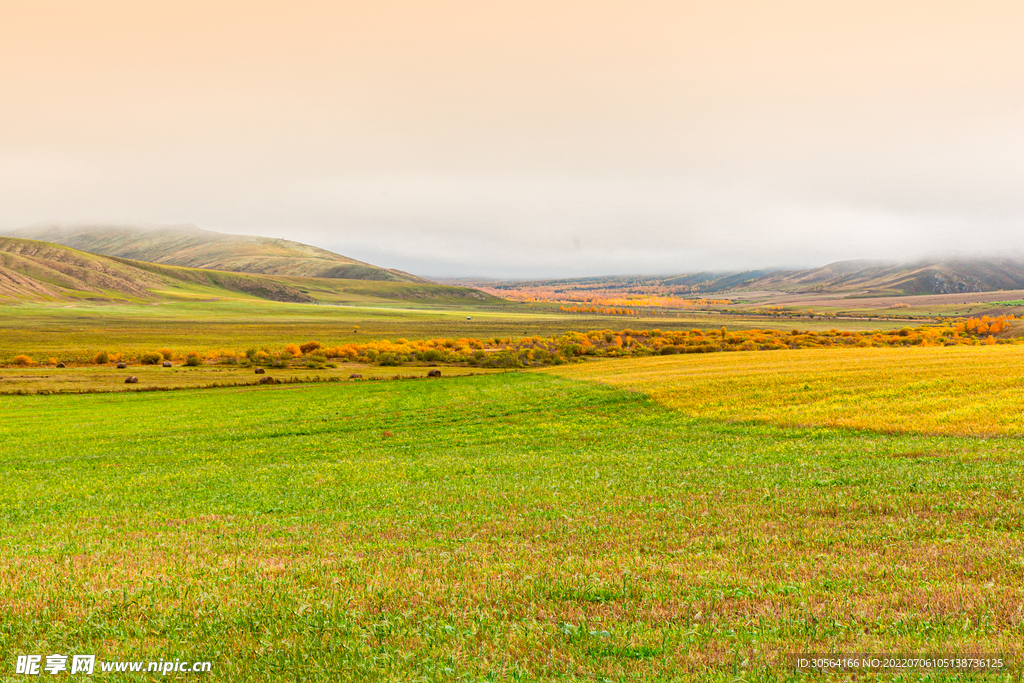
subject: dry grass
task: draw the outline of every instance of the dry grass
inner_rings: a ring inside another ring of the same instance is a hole
[[[1024,347],[986,346],[980,347],[812,349],[777,353],[743,352],[591,362],[546,371],[567,378],[596,381],[647,394],[663,404],[693,417],[732,420],[750,420],[790,426],[808,425],[948,435],[1024,435],[1024,412],[1020,411],[1024,381]]]

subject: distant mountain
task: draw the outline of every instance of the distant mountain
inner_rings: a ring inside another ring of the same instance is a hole
[[[89,253],[53,243],[0,236],[0,302],[139,303],[226,298],[252,298],[295,303],[331,303],[416,302],[434,306],[499,305],[505,302],[473,289],[416,282],[295,277],[219,271],[157,264]]]
[[[912,263],[873,261],[841,261],[818,268],[799,271],[777,271],[744,281],[741,286],[745,289],[763,289],[796,292],[859,292],[878,296],[964,293],[1024,288],[1024,262],[1008,259],[965,258],[921,261]],[[720,289],[737,287],[734,283]]]
[[[703,272],[670,276],[615,276],[523,281],[470,278],[445,280],[449,283],[482,288],[496,293],[543,288],[568,296],[595,292],[646,293],[670,294],[680,296],[738,291],[768,290],[794,293],[821,292],[867,296],[891,296],[962,293],[1024,289],[1024,261],[1004,258],[949,258],[906,263],[870,260],[847,260],[808,270],[762,270],[739,272]]]
[[[90,226],[33,226],[8,233],[11,237],[52,242],[87,252],[161,264],[226,271],[272,275],[426,283],[431,281],[397,270],[381,268],[312,246],[287,240],[252,236],[224,234],[200,229],[193,225],[167,226]]]

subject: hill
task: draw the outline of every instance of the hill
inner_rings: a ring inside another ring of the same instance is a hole
[[[40,226],[26,228],[9,233],[12,237],[50,242],[92,253],[160,264],[234,272],[287,276],[425,283],[430,281],[401,271],[383,268],[359,261],[316,247],[288,240],[253,236],[225,234],[204,230],[192,225],[168,226],[93,226]]]
[[[1012,259],[988,258],[965,258],[961,259],[929,260],[910,263],[875,261],[841,261],[810,270],[774,272],[744,281],[741,286],[750,289],[773,289],[795,292],[849,292],[858,291],[871,295],[912,295],[970,293],[1024,288],[1024,262]]]
[[[762,270],[739,272],[704,272],[667,276],[617,276],[521,281],[509,280],[488,280],[476,278],[450,279],[448,283],[480,288],[502,296],[516,298],[516,293],[531,292],[547,293],[550,300],[575,300],[588,295],[612,296],[630,294],[673,296],[764,290],[797,294],[816,292],[873,296],[900,296],[969,293],[1024,289],[1024,261],[1004,258],[955,258],[907,263],[866,260],[841,261],[808,270]]]
[[[428,304],[479,304],[504,303],[494,297],[472,289],[417,282],[292,277],[230,272],[156,264],[94,254],[52,243],[0,236],[0,301],[69,302],[81,301],[139,303],[217,297],[239,297],[298,303],[380,302],[418,302]]]
[[[275,301],[312,302],[313,298],[296,288],[269,279],[230,273],[145,264],[93,254],[46,242],[0,237],[0,299],[11,301],[29,300],[46,301],[142,302],[158,300],[178,292],[182,294],[220,293],[225,294],[232,292]]]

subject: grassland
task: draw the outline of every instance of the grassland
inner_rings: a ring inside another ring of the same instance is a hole
[[[645,394],[689,416],[717,420],[756,421],[789,426],[808,425],[905,432],[979,436],[1024,434],[1024,415],[1021,411],[1021,393],[1024,388],[1024,348],[1017,346],[986,346],[982,347],[941,347],[804,349],[798,352],[747,352],[634,359],[614,362],[602,361],[558,368],[550,371],[575,380],[594,380]]]
[[[95,653],[102,659],[210,659],[212,681],[549,681],[790,680],[784,655],[797,651],[1009,652],[1024,656],[1024,509],[1020,502],[1024,447],[1016,398],[1024,381],[1020,346],[795,349],[592,360],[547,371],[482,374],[478,368],[442,368],[442,380],[347,381],[350,372],[381,378],[425,375],[425,367],[302,367],[267,369],[269,376],[331,382],[200,389],[187,387],[253,382],[251,367],[0,368],[0,391],[122,388],[125,373],[139,375],[139,388],[186,387],[183,391],[0,398],[0,653]],[[400,339],[516,337],[629,327],[674,330],[764,327],[739,316],[691,315],[674,319],[568,315],[540,307],[424,298],[378,301],[368,289],[365,299],[310,305],[194,293],[151,305],[16,305],[0,310],[0,364],[16,355],[88,359],[99,350],[133,353],[168,347],[176,352],[273,347],[314,339],[329,345]],[[800,328],[863,327],[864,322],[817,320]],[[149,680],[106,673],[104,680]]]
[[[571,331],[631,328],[673,330],[764,327],[778,322],[736,315],[690,314],[669,318],[578,315],[493,300],[481,301],[427,299],[354,301],[341,305],[314,305],[269,301],[248,297],[219,297],[207,295],[152,304],[69,305],[5,304],[0,312],[0,366],[18,354],[27,354],[38,360],[51,357],[88,359],[100,350],[118,351],[133,355],[158,348],[204,351],[224,348],[275,347],[316,339],[329,345],[390,339],[481,338],[559,335]],[[803,330],[865,329],[865,321],[808,320],[787,323]],[[899,328],[907,324],[902,321],[871,322],[871,329]],[[405,283],[372,283],[373,287],[419,287]]]
[[[1016,438],[985,439],[743,424],[692,418],[633,391],[532,372],[419,381],[251,387],[165,393],[0,397],[0,540],[0,653],[85,652],[112,659],[211,659],[210,681],[781,680],[788,677],[783,653],[796,651],[1017,652],[1024,641],[1024,510],[1021,505],[1022,443]],[[812,358],[816,351],[700,356],[699,362]],[[1014,349],[954,349],[1003,354]],[[904,358],[929,349],[900,350]]]
[[[454,366],[436,368],[419,366],[389,367],[360,363],[333,363],[329,366],[309,367],[300,362],[282,368],[266,368],[264,374],[256,375],[251,366],[203,364],[195,368],[177,364],[169,369],[161,366],[133,365],[121,370],[112,365],[71,367],[61,369],[52,367],[11,369],[0,372],[0,395],[143,391],[209,388],[254,385],[261,379],[271,378],[282,383],[300,383],[423,378],[431,369],[439,369],[444,377],[486,374],[497,371],[485,368]],[[130,376],[136,377],[138,383],[126,384],[124,380]],[[360,378],[351,378],[356,373]]]

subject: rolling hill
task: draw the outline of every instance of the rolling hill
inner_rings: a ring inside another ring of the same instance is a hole
[[[382,268],[312,246],[287,240],[253,236],[224,234],[200,229],[193,225],[169,226],[93,226],[36,226],[13,231],[8,236],[55,243],[92,253],[160,264],[244,273],[305,277],[426,283],[430,281],[398,270]]]
[[[865,294],[882,296],[967,293],[1019,289],[1024,288],[1024,262],[1012,259],[994,258],[962,258],[901,263],[878,261],[841,261],[810,270],[772,272],[743,282],[741,286],[748,289],[771,289],[794,292],[861,292]]]
[[[291,303],[394,302],[417,302],[429,304],[504,304],[501,300],[473,289],[419,282],[297,277],[230,272],[156,264],[94,254],[52,243],[0,236],[0,302],[40,302],[149,303],[172,300],[225,297],[259,299]]]
[[[569,299],[591,293],[643,293],[681,296],[748,291],[778,291],[796,294],[816,292],[863,296],[901,296],[970,293],[1024,289],[1024,261],[1006,258],[956,258],[917,261],[911,263],[865,260],[842,261],[807,270],[762,270],[739,272],[703,272],[670,276],[617,276],[521,281],[468,278],[444,280],[449,283],[482,288],[498,293],[540,288],[551,289]]]

